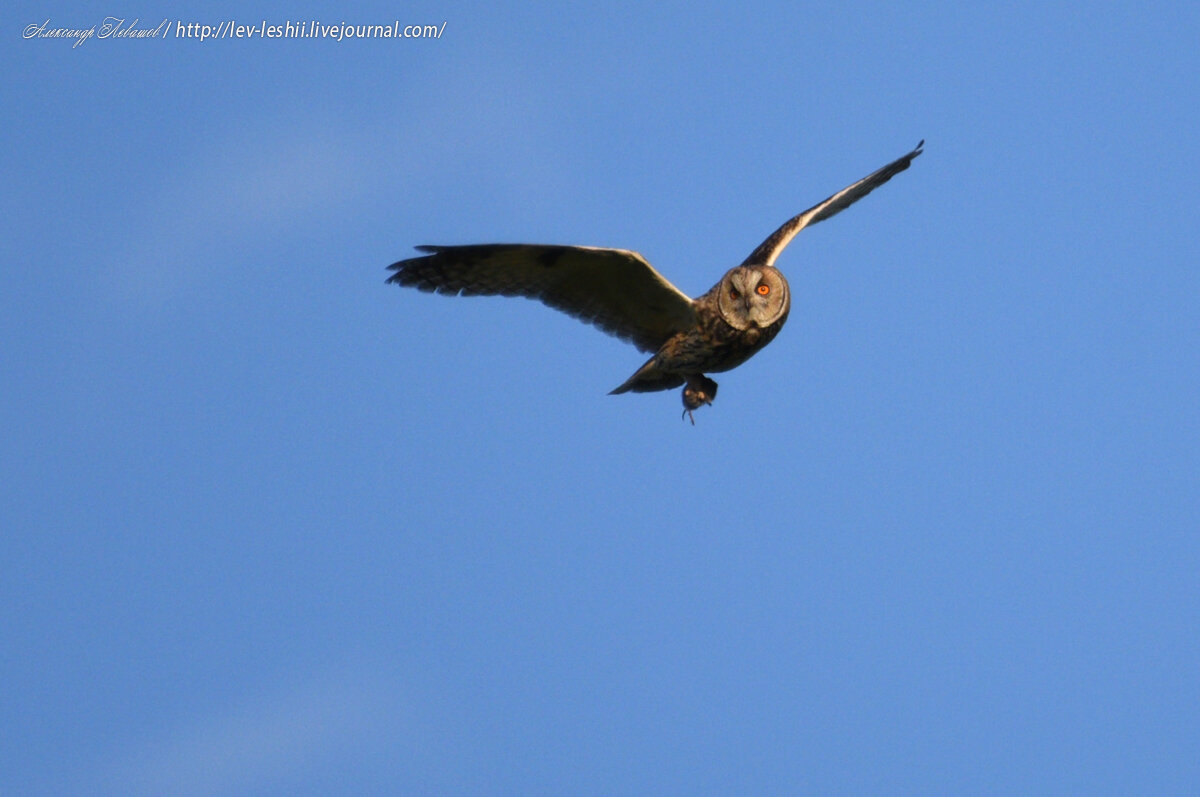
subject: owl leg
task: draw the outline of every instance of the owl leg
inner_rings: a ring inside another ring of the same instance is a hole
[[[682,397],[684,408],[684,415],[690,419],[693,426],[695,424],[692,412],[706,404],[711,405],[717,391],[717,383],[702,374],[687,377],[687,383],[682,392]]]

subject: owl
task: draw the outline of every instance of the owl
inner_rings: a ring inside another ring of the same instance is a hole
[[[773,263],[801,229],[835,215],[909,167],[913,159],[922,153],[923,140],[910,152],[787,221],[752,252],[743,263],[729,270],[708,292],[692,300],[660,275],[640,254],[629,250],[559,245],[503,244],[416,247],[424,255],[393,263],[387,282],[450,295],[489,295],[522,296],[535,299],[633,344],[651,357],[611,394],[668,390],[682,386],[683,415],[695,423],[693,411],[714,401],[718,384],[705,374],[730,370],[744,362],[776,337],[789,315],[790,295],[787,281]]]

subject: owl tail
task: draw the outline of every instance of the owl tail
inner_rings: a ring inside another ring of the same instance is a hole
[[[631,392],[649,392],[673,389],[683,384],[686,380],[681,376],[663,371],[658,367],[657,356],[651,358],[620,386],[611,391],[609,395]]]

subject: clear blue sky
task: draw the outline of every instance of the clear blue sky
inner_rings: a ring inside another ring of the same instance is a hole
[[[1200,10],[1181,3],[655,4],[653,9],[417,2],[332,9],[269,2],[129,7],[141,22],[446,23],[441,40],[24,40],[27,24],[87,28],[124,9],[21,3],[5,12],[2,57],[0,389],[0,792],[17,795],[418,794],[1195,794],[1200,792],[1200,58]],[[677,393],[608,396],[645,358],[632,347],[530,301],[436,297],[384,284],[386,266],[421,245],[516,241],[634,248],[689,295],[702,293],[786,218],[905,152],[923,137],[927,150],[909,170],[840,216],[802,233],[778,262],[792,284],[793,310],[783,334],[745,366],[720,378],[720,399],[684,423]]]

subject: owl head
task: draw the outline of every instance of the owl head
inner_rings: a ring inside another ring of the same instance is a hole
[[[734,328],[740,330],[768,327],[782,320],[790,309],[790,301],[788,285],[782,274],[774,267],[762,265],[743,265],[734,268],[725,274],[717,289],[717,306],[722,318]]]

